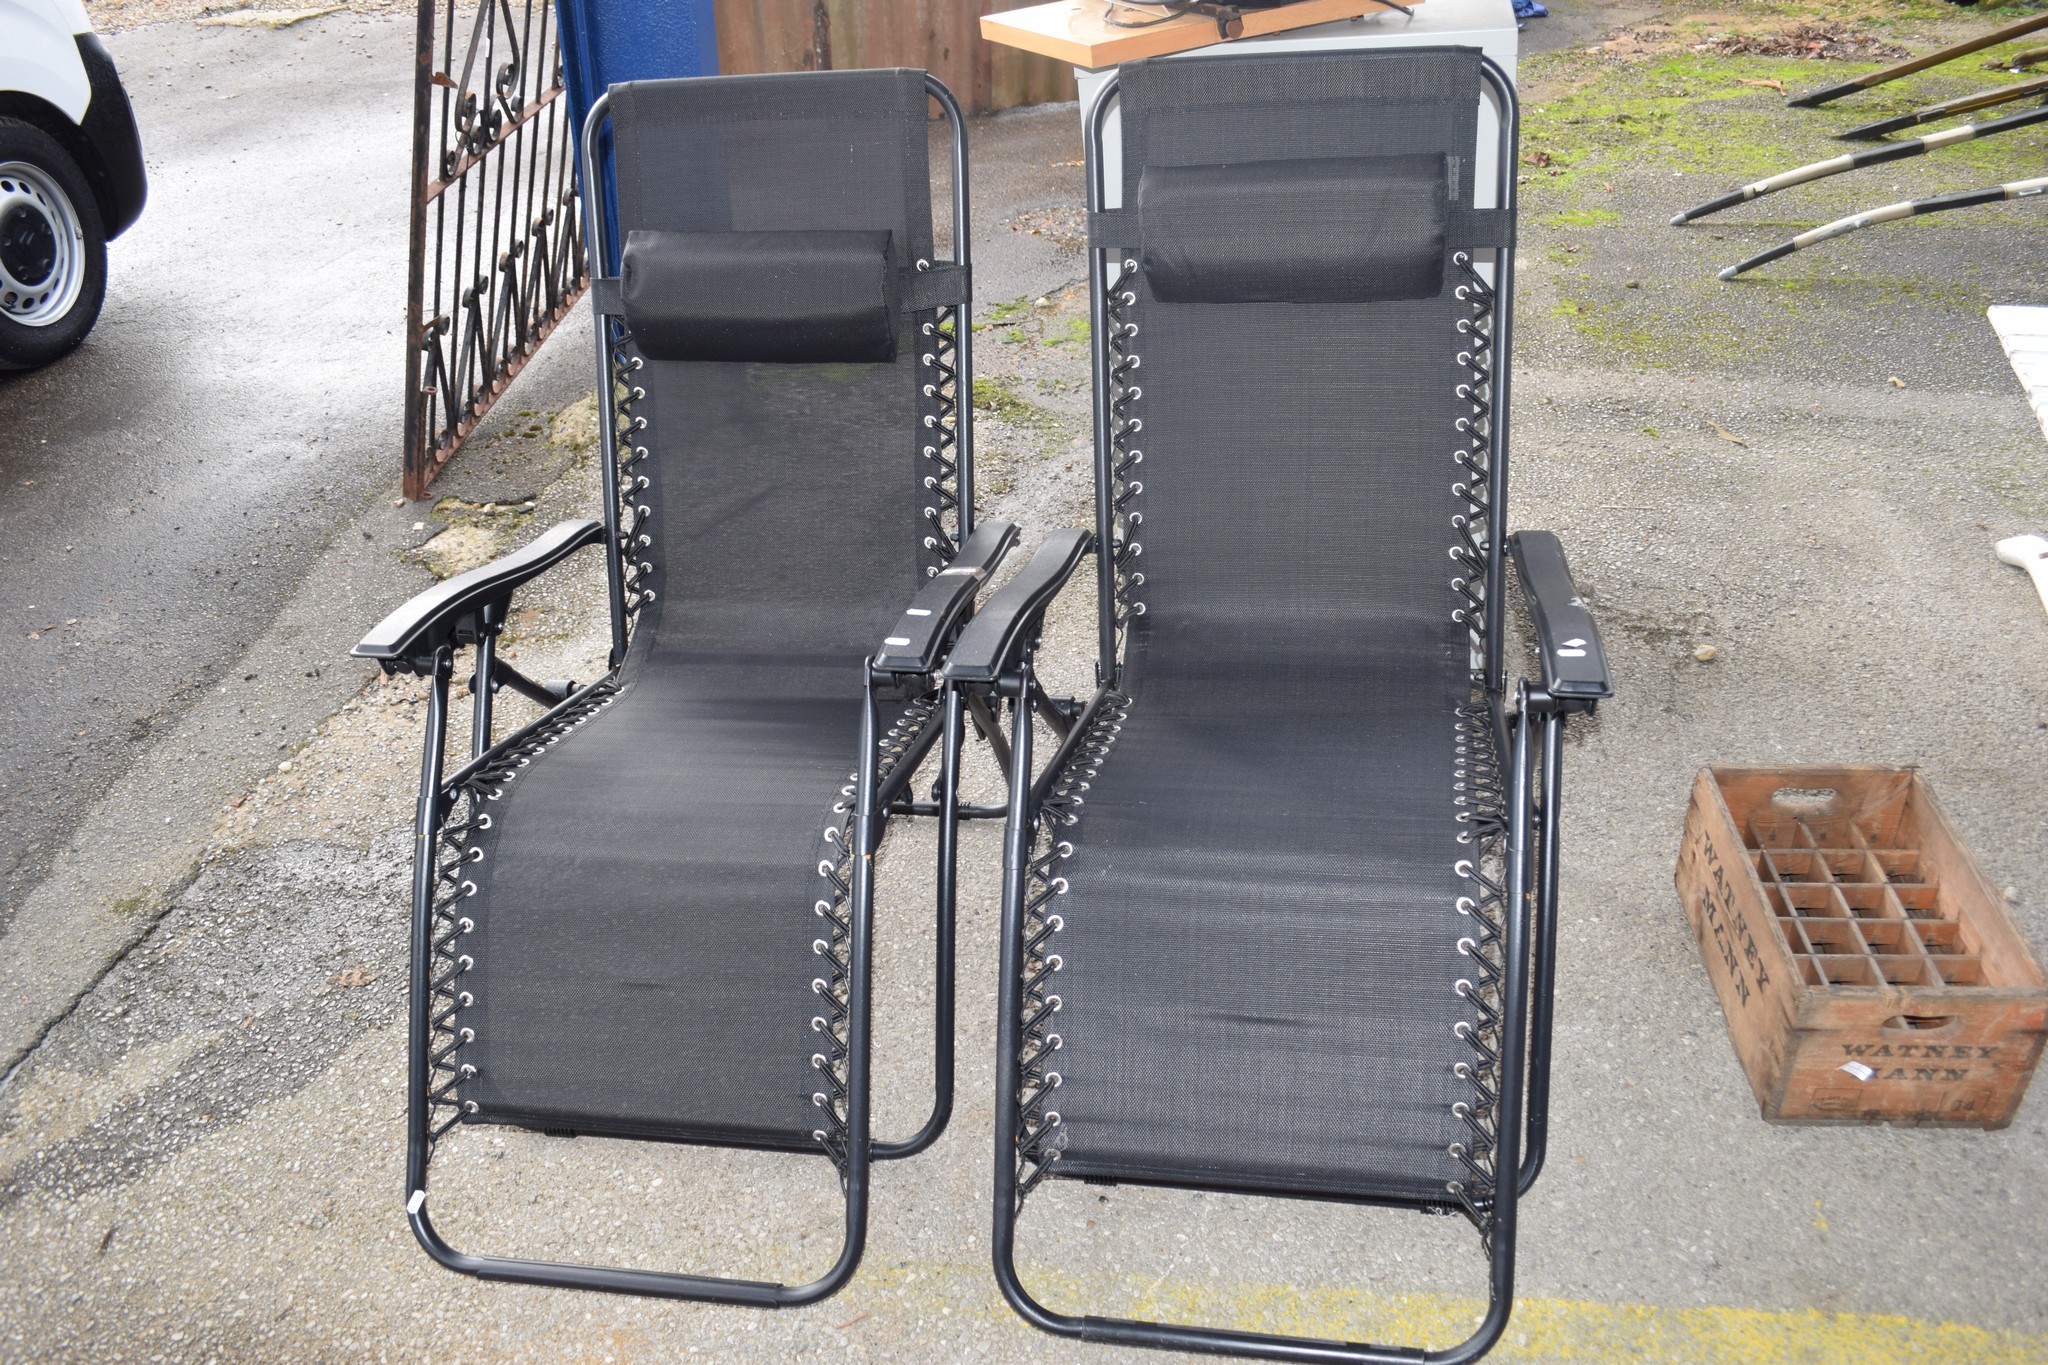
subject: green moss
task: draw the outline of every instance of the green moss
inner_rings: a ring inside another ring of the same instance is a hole
[[[1543,221],[1553,226],[1566,227],[1595,227],[1618,223],[1621,216],[1611,211],[1596,209],[1570,209],[1548,215]]]
[[[1032,296],[1026,295],[992,305],[982,319],[974,323],[973,330],[977,331],[1007,326],[1030,314],[1033,304]]]
[[[1043,344],[1050,346],[1073,344],[1087,344],[1091,334],[1090,320],[1085,316],[1068,318],[1063,328],[1049,332],[1042,339]]]
[[[1576,50],[1536,56],[1524,64],[1525,83],[1559,94],[1531,100],[1525,108],[1523,141],[1528,209],[1547,208],[1561,225],[1585,225],[1566,215],[1603,212],[1580,203],[1581,195],[1620,175],[1646,171],[1712,173],[1736,183],[1841,153],[1832,135],[1858,124],[1956,94],[2025,78],[1980,70],[1972,61],[1878,88],[1867,97],[1811,110],[1788,109],[1779,91],[1747,82],[1776,81],[1788,94],[1876,69],[1880,63],[1824,62],[1683,52],[1638,62],[1614,62]],[[2022,175],[2038,164],[2038,148],[2025,139],[2005,138],[1965,144],[1916,163],[1915,185],[1926,183],[1937,164],[1943,183],[1928,193]],[[1869,182],[1851,177],[1863,202]]]
[[[975,379],[973,389],[974,405],[977,411],[1021,427],[1042,431],[1056,430],[1059,423],[1055,415],[1024,398],[1018,391],[1013,380],[1003,377],[984,377]]]

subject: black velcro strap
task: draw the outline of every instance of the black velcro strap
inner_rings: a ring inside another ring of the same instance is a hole
[[[891,235],[888,231],[666,232],[635,230],[627,235],[620,278],[620,307],[640,349],[654,360],[792,363],[886,363],[896,359],[901,279],[891,260]]]
[[[1144,169],[1139,188],[1145,277],[1154,297],[1167,302],[1371,302],[1434,297],[1442,288],[1451,197],[1449,159],[1440,152],[1383,157],[1302,159]]]
[[[1448,244],[1459,247],[1510,248],[1516,243],[1516,215],[1513,210],[1501,208],[1485,209],[1453,208],[1446,231]]]
[[[594,312],[617,317],[623,310],[620,291],[620,282],[617,277],[599,276],[590,279],[590,291]]]
[[[1090,213],[1088,217],[1089,247],[1094,248],[1136,248],[1141,242],[1139,215],[1134,209],[1117,208]]]
[[[904,311],[913,313],[967,305],[971,296],[970,267],[957,264],[936,264],[926,269],[906,272],[902,278],[900,304]]]

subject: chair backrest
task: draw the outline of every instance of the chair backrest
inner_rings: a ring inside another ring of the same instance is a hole
[[[930,394],[933,310],[913,314],[896,306],[896,283],[933,255],[927,90],[921,70],[878,70],[636,82],[610,92],[618,184],[617,238],[627,247],[622,291],[632,316],[636,290],[651,313],[623,349],[644,364],[625,381],[645,391],[630,408],[646,425],[623,438],[650,451],[632,472],[649,482],[626,492],[625,503],[644,507],[627,559],[652,565],[633,582],[640,609],[628,668],[680,657],[719,666],[705,686],[744,691],[859,691],[859,673],[845,666],[873,649],[913,589],[951,550],[931,529],[935,462],[925,455],[947,410]],[[887,294],[885,347],[847,299],[879,284]],[[761,349],[779,332],[791,345]]]
[[[1466,331],[1487,313],[1456,253],[1505,229],[1508,215],[1474,211],[1475,152],[1482,87],[1480,53],[1470,49],[1405,49],[1383,53],[1182,58],[1130,63],[1120,71],[1123,215],[1140,270],[1113,290],[1134,332],[1118,343],[1141,360],[1117,395],[1120,462],[1144,452],[1112,493],[1139,522],[1118,528],[1143,551],[1124,560],[1127,574],[1143,573],[1128,660],[1137,677],[1196,676],[1226,685],[1281,686],[1298,705],[1349,707],[1361,664],[1394,643],[1442,661],[1440,682],[1454,686],[1470,667],[1466,629],[1455,619],[1454,519],[1473,514],[1457,452],[1471,450],[1478,424]]]

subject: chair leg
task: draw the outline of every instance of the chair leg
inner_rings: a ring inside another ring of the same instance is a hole
[[[1566,719],[1562,713],[1543,716],[1541,745],[1540,830],[1534,876],[1533,956],[1526,1136],[1517,1186],[1518,1193],[1527,1193],[1540,1173],[1547,1153],[1547,1128],[1554,1005],[1560,829],[1562,742]]]
[[[958,789],[963,730],[963,697],[960,688],[948,684],[944,692],[937,867],[934,1004],[934,1108],[924,1125],[910,1138],[899,1141],[876,1141],[873,1145],[874,1160],[895,1160],[915,1155],[929,1148],[945,1130],[953,1109],[955,1078],[955,1045],[957,850],[960,809]]]

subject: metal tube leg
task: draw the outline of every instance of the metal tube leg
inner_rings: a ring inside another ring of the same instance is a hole
[[[1017,1152],[1020,1116],[1021,1005],[1024,901],[1030,849],[1037,815],[1032,802],[1031,762],[1033,735],[1030,704],[1021,692],[1015,704],[1010,751],[1010,810],[1005,830],[1003,891],[1000,930],[1000,983],[997,1009],[996,1124],[992,1250],[995,1273],[1007,1299],[1020,1314],[1041,1327],[1058,1330],[1041,1320],[1042,1312],[1017,1281],[1013,1256],[1017,1213]]]
[[[491,745],[493,682],[492,676],[495,659],[495,634],[485,631],[480,634],[475,650],[475,670],[471,684],[473,692],[472,723],[472,759],[480,758]]]
[[[1562,740],[1566,717],[1557,714],[1544,717],[1542,740],[1541,811],[1540,838],[1534,873],[1532,997],[1529,1014],[1530,1033],[1526,1141],[1517,1182],[1518,1193],[1526,1193],[1542,1170],[1546,1155],[1556,953]]]
[[[432,1141],[430,1091],[431,1054],[433,901],[436,876],[435,846],[440,820],[440,794],[447,726],[447,694],[452,665],[451,652],[445,647],[436,654],[429,682],[426,734],[416,818],[411,945],[408,1040],[408,1140],[407,1185],[408,1210],[418,1234],[417,1206],[425,1191]]]
[[[954,1103],[955,1067],[957,854],[959,811],[958,785],[963,721],[960,689],[950,686],[945,690],[937,868],[934,1016],[934,1106],[925,1124],[910,1138],[900,1141],[876,1141],[873,1145],[874,1160],[894,1160],[913,1156],[931,1146],[947,1127]]]

